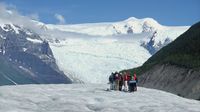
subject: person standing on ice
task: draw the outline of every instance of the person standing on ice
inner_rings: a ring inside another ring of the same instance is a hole
[[[122,91],[123,81],[123,76],[122,75],[124,74],[120,73],[119,74],[119,91]]]
[[[127,72],[124,72],[124,76],[123,74],[124,78],[123,77],[124,81],[124,91],[126,91],[127,93],[128,89],[128,76]]]
[[[133,78],[132,76],[131,79],[129,82],[129,92],[134,92],[134,85],[136,82]]]
[[[113,73],[113,90],[116,90],[116,76],[117,72]]]
[[[136,73],[133,74],[135,75],[131,75],[131,80],[129,82],[129,92],[132,92],[137,91],[137,84],[136,86],[137,80]]]
[[[109,77],[110,89],[110,90],[114,90],[114,74],[113,71]]]
[[[130,83],[129,83],[131,79],[131,76],[129,71],[126,72],[128,78],[127,82],[128,86],[128,91],[130,91]]]
[[[115,90],[117,90],[118,92],[119,88],[119,73],[117,72],[115,72]]]

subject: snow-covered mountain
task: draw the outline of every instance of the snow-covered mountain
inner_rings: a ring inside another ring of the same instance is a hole
[[[95,111],[102,112],[158,112],[156,111],[163,112],[199,112],[200,108],[200,102],[195,100],[186,99],[173,94],[157,90],[151,89],[141,88],[139,87],[137,92],[133,93],[129,93],[114,91],[108,92],[104,91],[109,85],[91,85],[71,84],[66,85],[35,85],[13,86],[6,86],[0,87],[0,112],[97,112]]]
[[[79,79],[84,82],[101,83],[106,83],[108,75],[110,75],[111,72],[124,69],[135,67],[142,65],[150,56],[156,52],[161,48],[169,43],[189,28],[190,27],[184,26],[174,26],[176,27],[169,26],[165,26],[161,25],[153,19],[149,18],[139,19],[133,17],[126,20],[118,22],[91,23],[72,25],[50,25],[52,24],[45,25],[45,31],[56,31],[62,32],[60,38],[57,34],[57,42],[53,41],[50,45],[57,61],[57,63],[61,70],[65,71],[66,73],[71,74],[70,77],[75,80]],[[54,33],[50,33],[49,37],[55,37]]]
[[[55,59],[49,46],[48,42],[44,41],[37,33],[35,33],[28,29],[22,28],[20,26],[10,23],[8,24],[0,24],[0,70],[1,68],[0,77],[0,85],[26,84],[44,84],[55,83],[53,84],[60,83],[69,83],[71,82],[68,77],[65,76],[58,68],[58,67],[55,62]]]
[[[61,70],[66,74],[75,82],[105,83],[107,82],[107,78],[111,72],[123,69],[131,68],[136,67],[141,65],[153,54],[161,48],[166,45],[172,41],[182,33],[190,27],[184,26],[179,27],[165,26],[161,25],[153,19],[149,18],[139,19],[132,17],[126,20],[117,22],[92,23],[72,25],[58,25],[46,24],[39,22],[35,21],[31,21],[35,28],[30,28],[37,33],[44,39],[48,40],[54,56],[55,56],[56,62]]]
[[[132,17],[126,20],[117,22],[91,23],[72,25],[59,25],[45,24],[41,22],[35,21],[20,15],[16,15],[14,12],[6,10],[2,11],[1,9],[0,14],[5,15],[0,17],[0,24],[11,23],[30,30],[39,35],[42,39],[46,39],[49,43],[50,47],[55,58],[57,64],[60,70],[64,71],[65,74],[70,77],[73,81],[95,83],[106,83],[107,79],[111,72],[119,70],[131,68],[136,67],[141,65],[153,54],[161,48],[172,41],[190,27],[184,26],[179,27],[165,26],[161,25],[153,19],[149,18],[139,19]],[[12,18],[16,18],[16,21],[12,20]]]
[[[160,25],[157,21],[151,18],[138,19],[133,17],[131,17],[126,20],[117,22],[112,22],[94,23],[77,24],[73,25],[60,25],[46,24],[47,28],[52,29],[57,29],[59,30],[73,32],[97,36],[105,36],[122,34],[135,33],[152,32],[156,31],[157,30],[166,30],[170,28],[171,27],[167,28],[167,26]],[[183,27],[178,27],[181,28],[185,28]]]
[[[46,25],[46,28],[52,30],[58,30],[68,32],[72,32],[84,34],[94,36],[114,36],[118,35],[135,34],[147,34],[145,39],[141,41],[141,45],[148,49],[151,54],[153,54],[162,47],[172,41],[181,34],[189,28],[188,26],[165,26],[161,25],[155,20],[151,18],[138,19],[133,17],[131,17],[126,20],[117,22],[113,22],[95,23],[91,23],[72,25],[54,25],[50,24]],[[134,36],[130,36],[130,38],[134,38]]]

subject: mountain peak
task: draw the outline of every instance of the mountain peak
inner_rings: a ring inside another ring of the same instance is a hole
[[[143,18],[139,19],[135,17],[130,17],[124,21],[127,21],[125,22],[132,21],[145,22],[157,24],[159,24],[155,19],[151,18]]]
[[[131,24],[133,24],[142,25],[143,29],[145,27],[146,28],[157,29],[161,29],[164,27],[158,23],[155,19],[151,18],[143,18],[139,19],[134,17],[131,17],[123,21],[126,23]]]
[[[139,19],[134,17],[133,17],[130,17],[124,21],[134,21]]]
[[[161,26],[155,19],[151,18],[146,18],[142,19],[145,25],[146,24],[153,26],[159,26],[157,25]]]

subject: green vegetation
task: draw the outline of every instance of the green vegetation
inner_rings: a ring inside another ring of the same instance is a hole
[[[141,74],[152,68],[154,66],[158,64],[169,64],[187,68],[194,69],[200,69],[200,22],[199,22],[195,24],[190,28],[190,29],[178,37],[176,40],[164,47],[154,55],[150,58],[140,67],[128,70],[132,73],[135,72],[138,74]]]

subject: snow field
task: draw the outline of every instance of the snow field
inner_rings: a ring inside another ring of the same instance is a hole
[[[84,85],[80,84],[70,84],[66,85],[34,85],[12,86],[4,86],[0,87],[0,112],[97,112],[95,111],[102,112],[151,112],[149,111],[156,112],[200,112],[200,102],[195,100],[185,99],[181,97],[165,92],[157,90],[143,88],[139,87],[137,92],[133,93],[128,93],[115,91],[108,92],[104,90],[110,85],[88,84]]]

